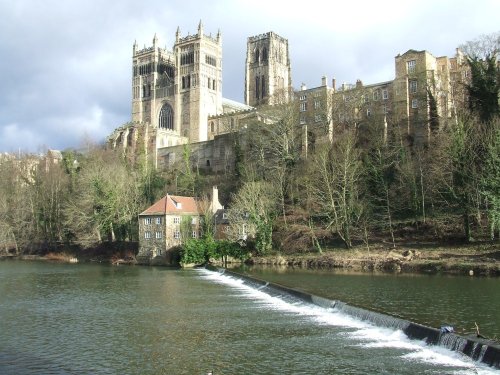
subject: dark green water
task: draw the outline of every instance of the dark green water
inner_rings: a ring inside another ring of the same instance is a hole
[[[475,333],[475,322],[479,327],[482,335],[500,338],[500,278],[493,278],[439,275],[397,274],[377,273],[351,273],[343,271],[317,271],[290,269],[276,269],[253,267],[239,271],[253,276],[332,299],[337,299],[358,306],[386,313],[419,323],[438,328],[444,324],[453,325],[458,333],[468,334]]]
[[[397,331],[375,327],[341,314],[283,298],[273,298],[257,290],[241,285],[237,280],[204,270],[176,270],[160,268],[56,264],[33,262],[0,261],[0,374],[205,374],[212,369],[217,374],[480,374],[499,373],[442,348],[427,347],[422,343],[409,340]]]

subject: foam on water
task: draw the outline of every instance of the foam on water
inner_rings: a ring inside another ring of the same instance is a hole
[[[226,285],[238,291],[240,297],[251,299],[256,303],[256,307],[262,307],[294,314],[307,318],[319,324],[347,328],[347,332],[342,332],[341,335],[353,341],[353,345],[372,349],[385,348],[401,350],[406,352],[399,357],[407,361],[418,361],[437,365],[461,368],[456,374],[478,374],[482,375],[495,374],[499,375],[500,371],[496,370],[474,361],[462,354],[437,346],[429,346],[424,341],[411,340],[400,330],[374,326],[370,323],[362,321],[331,308],[325,308],[304,302],[293,300],[289,301],[279,296],[272,296],[266,292],[264,287],[256,288],[245,284],[244,280],[228,275],[203,269],[199,269],[200,276],[210,281]]]

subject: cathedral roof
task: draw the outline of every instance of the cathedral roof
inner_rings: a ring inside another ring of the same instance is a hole
[[[223,110],[224,113],[238,112],[242,111],[246,111],[254,109],[255,108],[242,103],[225,98],[222,98],[222,102]]]

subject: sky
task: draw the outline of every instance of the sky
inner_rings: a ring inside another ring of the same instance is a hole
[[[132,47],[135,40],[140,47],[151,46],[155,32],[160,45],[172,50],[178,26],[182,36],[197,33],[198,23],[202,20],[205,33],[215,35],[220,29],[223,43],[223,97],[243,102],[246,46],[247,37],[272,31],[288,39],[292,71],[292,85],[298,89],[303,82],[309,87],[320,86],[322,76],[341,82],[352,83],[359,79],[368,84],[394,79],[394,56],[410,49],[427,50],[435,56],[454,56],[456,46],[483,35],[500,31],[500,0],[305,0],[151,0],[144,2],[128,0],[0,0],[0,152],[43,152],[48,149],[80,148],[86,142],[101,142],[117,128],[131,119],[131,85]]]

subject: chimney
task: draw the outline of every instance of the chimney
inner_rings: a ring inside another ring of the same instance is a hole
[[[362,81],[359,79],[357,79],[356,84],[356,88],[361,88],[363,85]]]
[[[322,76],[321,83],[322,86],[327,86],[327,78],[326,76]]]
[[[220,204],[218,194],[218,190],[217,186],[213,186],[212,191],[212,200],[211,204],[212,212],[214,215],[218,209],[223,209],[224,207]]]

